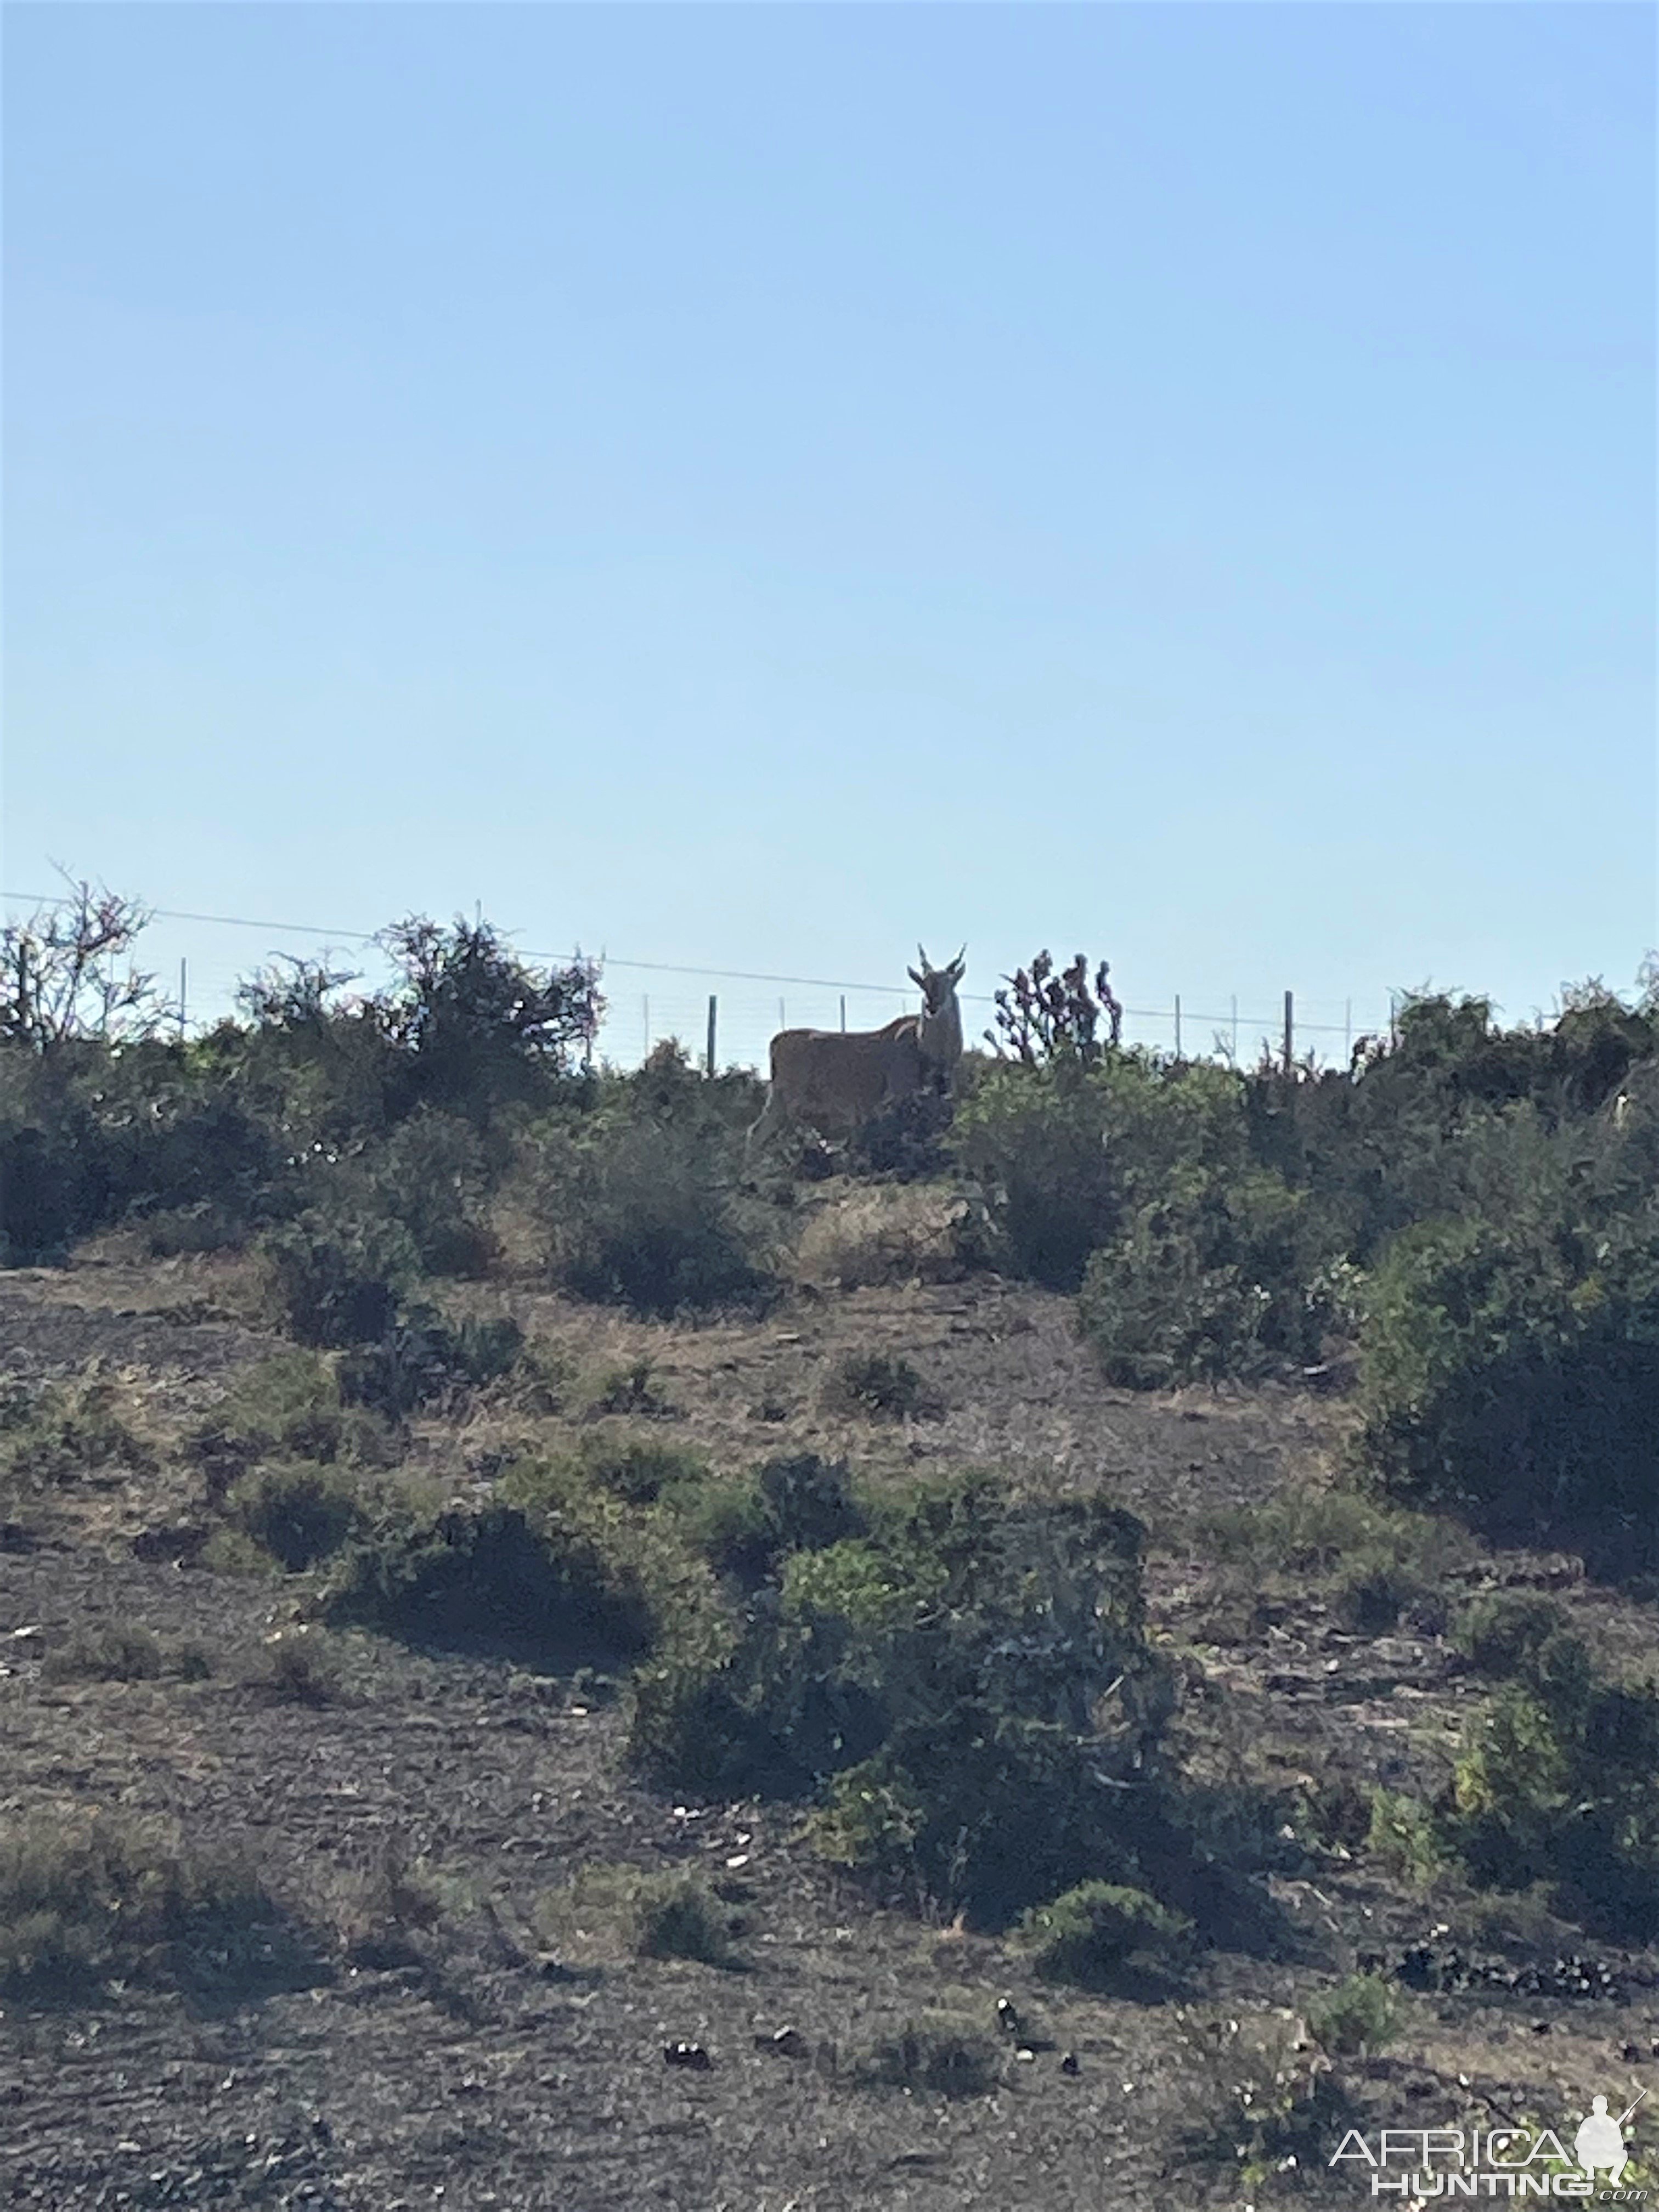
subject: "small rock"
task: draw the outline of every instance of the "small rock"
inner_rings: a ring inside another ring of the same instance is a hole
[[[1066,2051],[1060,2060],[1060,2069],[1063,2074],[1073,2076],[1078,2075],[1080,2072],[1080,2063],[1077,2054],[1073,2051]]]
[[[711,2057],[704,2047],[695,2042],[680,2041],[664,2045],[664,2061],[667,2065],[702,2071],[710,2070],[712,2064]]]

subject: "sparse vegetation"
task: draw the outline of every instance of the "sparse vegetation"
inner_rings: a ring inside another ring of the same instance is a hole
[[[115,1974],[165,1980],[194,1976],[209,1962],[225,1973],[258,1969],[284,1941],[280,1919],[250,1865],[232,1856],[204,1857],[155,1823],[43,1813],[0,1818],[0,1988],[31,1996],[70,1995]]]
[[[994,2038],[969,2017],[942,2011],[920,2014],[872,2039],[850,2054],[853,2078],[866,2084],[929,2093],[950,2098],[981,2096],[989,2094],[1000,2076],[1004,2057]]]
[[[637,1958],[687,1960],[726,1969],[741,1963],[733,1942],[733,1912],[696,1875],[670,1871],[654,1872],[631,1866],[592,1865],[583,1868],[565,1889],[544,1893],[537,1908],[537,1921],[543,1932],[556,1941],[599,1933],[621,1954]]]
[[[939,1411],[937,1401],[912,1363],[902,1355],[873,1352],[843,1354],[826,1380],[823,1395],[826,1406],[832,1410],[872,1418],[896,1419],[925,1418]]]

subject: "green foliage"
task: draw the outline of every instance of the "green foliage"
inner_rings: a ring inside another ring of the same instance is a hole
[[[33,1385],[14,1381],[0,1385],[0,1488],[21,1494],[69,1487],[84,1480],[107,1480],[110,1469],[144,1472],[155,1467],[154,1453],[122,1416],[116,1386],[94,1369],[78,1378]]]
[[[409,1234],[396,1224],[374,1216],[326,1218],[314,1212],[269,1233],[262,1244],[284,1327],[302,1344],[325,1348],[362,1344],[383,1339],[393,1327],[400,1293],[418,1273],[418,1253]]]
[[[1174,1172],[1162,1196],[1132,1211],[1119,1234],[1089,1259],[1079,1302],[1079,1330],[1094,1346],[1109,1382],[1148,1389],[1189,1381],[1253,1377],[1317,1358],[1326,1317],[1304,1285],[1309,1272],[1299,1251],[1300,1204],[1297,1195],[1270,1171],[1230,1172],[1184,1165]]]
[[[719,1572],[754,1590],[775,1575],[787,1553],[820,1549],[863,1533],[867,1524],[844,1462],[829,1462],[810,1453],[772,1459],[754,1470],[745,1480],[675,1498],[687,1535]]]
[[[1446,1856],[1443,1843],[1432,1809],[1412,1796],[1377,1787],[1370,1792],[1370,1815],[1364,1847],[1379,1866],[1419,1887],[1426,1887],[1439,1872]]]
[[[1575,1538],[1599,1565],[1640,1571],[1659,1560],[1659,1453],[1655,1452],[1652,1407],[1659,1402],[1659,1197],[1597,1221],[1594,1207],[1560,1178],[1522,1208],[1421,1225],[1397,1239],[1373,1275],[1363,1340],[1364,1457],[1397,1492],[1470,1510],[1503,1533]]]
[[[398,969],[395,983],[375,1001],[378,1018],[399,1058],[396,1089],[405,1112],[420,1103],[486,1121],[508,1101],[528,1102],[545,1095],[544,1076],[566,1073],[575,1056],[591,1050],[603,1008],[595,963],[577,960],[563,970],[538,971],[518,957],[489,925],[458,918],[447,932],[427,917],[415,916],[388,927],[380,940]]]
[[[509,1317],[466,1318],[453,1325],[428,1304],[404,1304],[375,1341],[357,1345],[343,1355],[338,1370],[343,1398],[368,1407],[393,1420],[487,1385],[510,1373],[520,1356],[524,1341],[519,1325]]]
[[[848,1352],[839,1359],[825,1383],[824,1401],[833,1408],[868,1417],[900,1419],[922,1417],[937,1411],[936,1403],[915,1366],[901,1354]]]
[[[453,1504],[431,1515],[406,1509],[389,1515],[340,1556],[324,1600],[329,1620],[371,1626],[412,1641],[520,1651],[555,1664],[581,1658],[625,1659],[642,1655],[653,1642],[654,1622],[637,1560],[605,1544],[606,1530],[544,1498],[540,1504],[492,1504],[475,1510]]]
[[[1361,1972],[1349,1977],[1308,2009],[1308,2025],[1314,2038],[1330,2053],[1346,2055],[1372,2055],[1384,2048],[1400,2034],[1404,2002],[1398,1990],[1384,1975]]]
[[[636,1681],[630,1740],[634,1758],[671,1784],[706,1795],[774,1791],[817,1797],[814,1831],[823,1850],[902,1894],[1000,1923],[1023,1906],[1090,1877],[1121,1876],[1157,1825],[1152,1790],[1132,1808],[1111,1785],[1113,1769],[1149,1758],[1156,1740],[1154,1666],[1141,1646],[1138,1525],[1097,1500],[1015,1501],[988,1475],[918,1483],[861,1501],[824,1486],[820,1465],[782,1462],[772,1473],[766,1540],[743,1557],[748,1595],[736,1640],[698,1664],[646,1668]],[[1157,1850],[1173,1863],[1180,1848],[1160,1829]]]
[[[354,1163],[362,1206],[398,1225],[410,1237],[420,1271],[428,1275],[479,1277],[488,1274],[499,1256],[499,1243],[489,1220],[490,1196],[506,1156],[501,1146],[489,1143],[471,1120],[423,1105],[387,1132],[383,1140]]]
[[[869,2041],[850,2055],[854,2078],[866,2083],[951,2097],[988,2095],[995,2086],[1001,2069],[1002,2054],[994,2039],[969,2017],[950,2012],[929,2012],[905,2021],[899,2027]]]
[[[385,1424],[366,1410],[344,1404],[334,1365],[315,1352],[295,1349],[283,1352],[239,1372],[218,1406],[186,1438],[186,1449],[204,1469],[211,1498],[222,1498],[241,1473],[266,1461],[301,1461],[327,1466],[385,1467],[396,1457],[396,1443]]]
[[[1659,1686],[1634,1687],[1601,1680],[1579,1640],[1558,1632],[1523,1655],[1519,1679],[1504,1686],[1471,1727],[1457,1768],[1446,1832],[1476,1879],[1508,1889],[1550,1881],[1563,1909],[1623,1940],[1649,1940],[1659,1929]]]
[[[1565,1618],[1561,1607],[1552,1600],[1538,1594],[1496,1591],[1483,1594],[1470,1601],[1453,1624],[1452,1640],[1455,1647],[1483,1674],[1502,1679],[1520,1676],[1534,1680],[1538,1658],[1545,1647],[1565,1631]]]
[[[275,1911],[251,1869],[231,1857],[205,1858],[158,1826],[126,1819],[53,1814],[0,1815],[0,1988],[36,1996],[73,1995],[112,1975],[172,1980],[190,1967],[191,1953],[212,1948],[245,1958],[263,1938],[268,1949],[274,1930]]]
[[[1141,1211],[1165,1202],[1177,1175],[1188,1207],[1210,1193],[1211,1211],[1224,1212],[1224,1194],[1249,1166],[1244,1080],[1230,1071],[1199,1063],[1165,1064],[1141,1052],[1126,1052],[1087,1065],[1070,1054],[1032,1066],[1011,1063],[989,1069],[957,1112],[952,1142],[957,1161],[985,1193],[991,1226],[990,1257],[1008,1271],[1063,1290],[1079,1287],[1091,1254],[1127,1233]]]
[[[337,1468],[300,1462],[266,1466],[241,1477],[229,1491],[228,1504],[233,1523],[291,1572],[302,1571],[332,1556],[364,1523],[365,1515],[355,1483]]]
[[[1108,1984],[1135,1957],[1158,1960],[1181,1955],[1190,1943],[1194,1929],[1189,1918],[1163,1905],[1141,1889],[1097,1881],[1079,1884],[1047,1904],[1028,1911],[1020,1922],[1020,1935],[1037,1972],[1051,1978],[1091,1985]]]
[[[712,1477],[708,1462],[700,1453],[650,1435],[641,1435],[617,1424],[607,1424],[584,1438],[574,1458],[573,1470],[582,1482],[597,1486],[629,1506],[652,1506],[665,1497],[697,1498]]]
[[[646,1315],[670,1316],[681,1310],[751,1303],[769,1287],[754,1220],[737,1191],[740,1138],[697,1092],[685,1095],[695,1078],[667,1073],[659,1066],[649,1071],[651,1083],[612,1097],[580,1130],[560,1126],[542,1132],[524,1186],[526,1200],[544,1227],[550,1273],[574,1295]]]

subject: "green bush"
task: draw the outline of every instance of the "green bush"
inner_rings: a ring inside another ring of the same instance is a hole
[[[1400,1992],[1385,1977],[1373,1972],[1352,1975],[1308,2008],[1309,2031],[1328,2052],[1341,2055],[1374,2055],[1398,2037],[1404,2005]]]
[[[0,1815],[0,1988],[33,1996],[73,1996],[112,1976],[166,1981],[195,1977],[209,1960],[226,1970],[269,1968],[274,1954],[291,1947],[275,1908],[250,1867],[230,1856],[204,1857],[155,1825],[100,1816],[70,1817],[55,1814]]]
[[[428,1275],[479,1277],[489,1273],[499,1256],[499,1243],[488,1218],[491,1193],[505,1162],[502,1147],[490,1145],[468,1118],[422,1107],[391,1131],[365,1159],[365,1196],[370,1206],[402,1227],[413,1243],[421,1271]]]
[[[1153,1389],[1190,1381],[1254,1377],[1317,1359],[1326,1318],[1306,1286],[1313,1267],[1300,1250],[1298,1198],[1279,1178],[1264,1170],[1237,1174],[1192,1166],[1176,1170],[1160,1197],[1133,1210],[1121,1232],[1088,1260],[1079,1302],[1079,1330],[1096,1349],[1109,1381],[1133,1389]]]
[[[683,1492],[674,1498],[688,1537],[717,1571],[753,1590],[776,1573],[781,1561],[792,1551],[821,1549],[864,1532],[867,1523],[845,1464],[808,1453],[769,1460],[740,1483],[711,1486],[702,1492]]]
[[[769,1277],[759,1261],[755,1234],[736,1196],[735,1152],[710,1142],[710,1132],[693,1122],[610,1121],[547,1152],[539,1203],[549,1236],[549,1265],[555,1279],[579,1297],[664,1318],[684,1310],[751,1303],[769,1287]]]
[[[938,1411],[937,1404],[915,1366],[902,1355],[877,1352],[844,1354],[836,1363],[824,1384],[824,1401],[831,1409],[867,1417],[898,1419],[925,1417]]]
[[[262,1246],[284,1326],[302,1345],[330,1348],[383,1340],[393,1326],[400,1293],[418,1274],[418,1253],[406,1230],[374,1215],[343,1219],[311,1212],[264,1237]]]
[[[594,1486],[629,1506],[646,1508],[666,1498],[697,1498],[712,1478],[709,1464],[700,1452],[608,1424],[582,1440],[573,1462],[573,1473],[581,1483]]]
[[[332,1556],[363,1525],[365,1516],[355,1484],[337,1469],[301,1462],[265,1467],[242,1477],[230,1490],[228,1500],[233,1523],[292,1572],[302,1571]]]
[[[1081,1884],[1023,1916],[1019,1933],[1037,1972],[1051,1978],[1089,1985],[1109,1983],[1135,1957],[1159,1961],[1182,1954],[1190,1942],[1194,1928],[1186,1916],[1166,1908],[1143,1890],[1097,1881]]]
[[[1623,1940],[1646,1941],[1659,1931],[1659,1687],[1613,1685],[1598,1678],[1579,1640],[1559,1634],[1543,1641],[1524,1663],[1530,1680],[1506,1684],[1471,1727],[1456,1771],[1447,1834],[1477,1880],[1509,1890],[1552,1883],[1560,1909]]]
[[[957,1112],[951,1142],[957,1162],[985,1194],[991,1226],[990,1259],[1007,1271],[1064,1291],[1079,1289],[1091,1254],[1122,1235],[1140,1211],[1163,1201],[1176,1174],[1223,1188],[1250,1166],[1243,1081],[1230,1071],[1200,1063],[1164,1064],[1141,1052],[1113,1052],[1091,1065],[1068,1055],[1039,1066],[1001,1065],[989,1069]]]
[[[1493,1591],[1473,1599],[1455,1620],[1452,1633],[1453,1644],[1483,1674],[1502,1679],[1524,1674],[1531,1677],[1535,1662],[1546,1645],[1565,1631],[1565,1617],[1560,1607],[1549,1598],[1536,1594]]]
[[[342,1355],[338,1369],[341,1395],[347,1402],[366,1406],[392,1420],[485,1386],[512,1372],[523,1350],[522,1331],[511,1317],[466,1318],[453,1325],[428,1304],[411,1304],[402,1308],[375,1341],[356,1345]]]
[[[105,1478],[106,1470],[118,1468],[137,1474],[154,1470],[155,1455],[122,1416],[116,1387],[94,1369],[79,1378],[38,1384],[9,1382],[0,1386],[0,1488],[21,1493],[64,1488],[87,1478]]]
[[[365,1409],[343,1404],[336,1369],[329,1360],[311,1351],[287,1351],[240,1372],[209,1416],[187,1435],[185,1447],[203,1470],[210,1498],[222,1500],[240,1475],[264,1462],[303,1462],[327,1467],[384,1468],[396,1462],[398,1441],[386,1424]]]
[[[1653,1407],[1659,1402],[1659,1201],[1595,1223],[1562,1194],[1544,1193],[1530,1212],[1425,1224],[1401,1236],[1380,1263],[1372,1279],[1363,1337],[1363,1456],[1398,1493],[1468,1510],[1502,1534],[1575,1540],[1597,1567],[1638,1572],[1659,1562],[1659,1455],[1653,1448]]]
[[[376,1628],[407,1639],[520,1650],[557,1664],[581,1657],[623,1660],[642,1655],[650,1646],[654,1628],[649,1602],[626,1560],[607,1556],[593,1532],[502,1504],[473,1509],[453,1505],[429,1516],[410,1511],[389,1518],[342,1553],[324,1601],[326,1619]]]
[[[757,1551],[736,1642],[696,1664],[647,1669],[635,1686],[631,1754],[666,1784],[706,1795],[765,1791],[817,1796],[815,1831],[823,1849],[903,1896],[1000,1925],[1023,1906],[1090,1878],[1122,1877],[1140,1849],[1175,1858],[1156,1790],[1130,1799],[1112,1786],[1115,1770],[1152,1756],[1161,1706],[1141,1639],[1138,1525],[1096,1500],[1011,1501],[992,1477],[910,1484],[866,1504],[858,1534],[836,1534],[843,1506],[825,1516],[816,1483],[796,1496],[793,1535],[818,1540]],[[1095,1709],[1109,1689],[1110,1717]]]
[[[1438,1873],[1445,1859],[1444,1845],[1431,1808],[1408,1795],[1378,1787],[1370,1791],[1370,1815],[1364,1846],[1380,1867],[1419,1887],[1426,1887]]]

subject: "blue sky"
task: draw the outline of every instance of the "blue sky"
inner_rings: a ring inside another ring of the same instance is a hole
[[[625,959],[897,983],[919,935],[941,960],[968,939],[971,988],[1043,945],[1106,956],[1132,1005],[1270,1008],[1287,985],[1317,1018],[1370,1019],[1397,986],[1480,988],[1523,1017],[1589,973],[1626,986],[1659,933],[1655,702],[1655,21],[1645,6],[1333,5],[7,8],[4,885],[49,888],[53,859],[173,908],[369,929],[410,909],[483,911],[537,949],[599,945]],[[160,924],[157,959],[190,952],[208,995],[286,938]],[[630,1025],[646,971],[612,971]],[[689,1025],[665,979],[656,1022]]]

